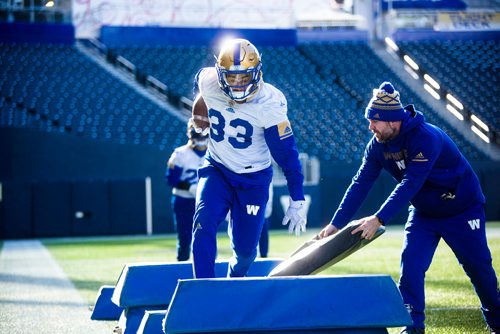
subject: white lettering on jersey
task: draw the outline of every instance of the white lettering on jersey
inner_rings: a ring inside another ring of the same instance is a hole
[[[394,162],[396,163],[398,168],[400,169],[398,170],[404,170],[406,168],[405,163],[405,161],[403,160],[399,160]]]
[[[469,220],[468,223],[469,224],[471,229],[474,230],[479,229],[480,227],[480,219],[472,219],[474,220]]]
[[[248,205],[246,206],[247,210],[247,214],[256,216],[260,208],[260,206],[252,205]]]

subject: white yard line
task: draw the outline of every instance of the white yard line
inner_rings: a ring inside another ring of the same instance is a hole
[[[112,333],[113,326],[109,324],[90,320],[90,312],[87,305],[72,283],[45,247],[37,240],[23,240],[21,241],[4,241],[3,248],[0,255],[0,333],[27,333],[31,332],[42,333]]]
[[[439,311],[452,311],[471,310],[476,310],[480,311],[480,307],[478,306],[466,306],[460,307],[456,306],[458,307],[427,307],[426,310]]]

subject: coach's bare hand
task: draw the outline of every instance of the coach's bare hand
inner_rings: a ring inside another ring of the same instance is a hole
[[[321,238],[323,238],[336,233],[340,230],[335,226],[331,224],[328,224],[327,226],[320,231],[319,236]]]
[[[365,217],[357,221],[361,223],[362,224],[352,231],[352,234],[356,234],[357,232],[362,231],[361,237],[365,239],[370,240],[375,234],[378,228],[382,225],[379,220],[375,215],[371,215],[373,216]]]

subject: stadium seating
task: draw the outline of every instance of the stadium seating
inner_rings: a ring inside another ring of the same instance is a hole
[[[192,99],[193,81],[195,75],[200,68],[206,66],[212,66],[214,61],[213,55],[207,47],[171,46],[169,47],[138,47],[114,48],[112,52],[117,55],[122,56],[137,66],[138,70],[147,75],[152,75],[167,85],[167,89],[175,94],[188,97]]]
[[[348,118],[350,123],[354,128],[363,130],[366,126],[366,122],[363,118],[363,111],[372,94],[372,89],[377,88],[382,81],[391,81],[400,92],[402,104],[414,104],[418,110],[423,112],[428,122],[438,125],[455,141],[465,155],[472,160],[479,160],[486,159],[484,155],[478,151],[437,115],[433,113],[431,108],[407,87],[371,50],[366,42],[339,42],[335,43],[320,43],[308,44],[300,46],[304,53],[314,60],[317,65],[323,67],[322,73],[331,74],[332,78],[338,78],[339,85],[358,102],[357,114],[351,112],[354,110],[344,110],[343,118]],[[366,142],[371,135],[365,130],[362,134],[356,133],[356,138],[362,138],[361,142]],[[362,144],[357,149],[362,150]],[[353,134],[350,130],[348,136]]]
[[[264,80],[280,88],[288,99],[289,113],[300,150],[323,160],[334,160],[348,162],[359,161],[370,134],[363,116],[364,107],[371,97],[371,90],[376,87],[384,80],[393,80],[407,103],[412,103],[425,113],[427,120],[440,126],[457,142],[467,157],[473,160],[487,159],[441,119],[405,85],[397,79],[396,75],[376,57],[366,42],[304,43],[296,47],[268,47],[260,48],[263,59]],[[192,81],[198,69],[205,66],[214,66],[214,51],[206,47],[192,47],[148,47],[114,48],[113,53],[120,55],[134,63],[140,71],[158,78],[178,94],[192,98]]]
[[[1,85],[0,104],[1,112],[0,125],[5,126],[34,128],[45,131],[71,134],[101,140],[111,140],[124,144],[136,144],[155,145],[161,149],[170,150],[184,142],[184,124],[177,118],[162,110],[158,106],[103,70],[72,46],[25,44],[0,44],[0,81]]]
[[[0,44],[1,71],[0,126],[26,127],[77,135],[100,140],[110,140],[125,144],[154,145],[163,150],[171,150],[185,141],[182,122],[100,68],[74,47],[49,45]],[[413,104],[426,115],[427,120],[443,128],[457,143],[467,157],[472,160],[488,160],[485,156],[460,136],[440,118],[404,84],[396,76],[371,50],[366,42],[301,43],[298,47],[262,47],[264,79],[280,88],[288,99],[289,113],[300,150],[326,161],[355,162],[361,159],[365,145],[370,137],[363,111],[371,96],[371,90],[385,80],[391,80],[400,91],[404,103]],[[143,76],[151,75],[165,84],[170,93],[192,99],[193,78],[199,68],[214,65],[213,50],[207,47],[181,46],[171,47],[138,47],[116,48],[109,51],[115,56],[121,56],[131,62]]]
[[[459,40],[426,40],[415,42],[403,41],[398,43],[401,49],[420,64],[434,78],[446,89],[450,91],[454,96],[458,97],[467,109],[473,112],[484,121],[494,131],[500,130],[500,117],[498,113],[498,106],[500,102],[500,44],[494,40],[469,40],[465,41]]]

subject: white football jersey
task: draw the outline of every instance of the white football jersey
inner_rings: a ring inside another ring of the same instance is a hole
[[[187,144],[175,149],[170,158],[168,162],[169,168],[176,166],[182,168],[182,173],[179,181],[186,181],[192,184],[198,184],[198,176],[197,172],[198,168],[202,165],[204,160],[204,156],[200,156],[194,152],[192,148]],[[192,194],[187,190],[173,188],[172,193],[175,195],[186,198],[194,198],[193,194]]]
[[[221,91],[218,82],[218,77],[215,67],[210,67],[202,69],[198,78],[198,88],[208,108],[208,113],[210,121],[210,134],[208,152],[213,159],[235,173],[247,173],[259,171],[271,166],[271,159],[270,152],[264,137],[264,129],[280,124],[282,127],[290,126],[287,117],[287,101],[282,92],[273,86],[263,82],[259,90],[251,100],[241,104],[234,102]]]

